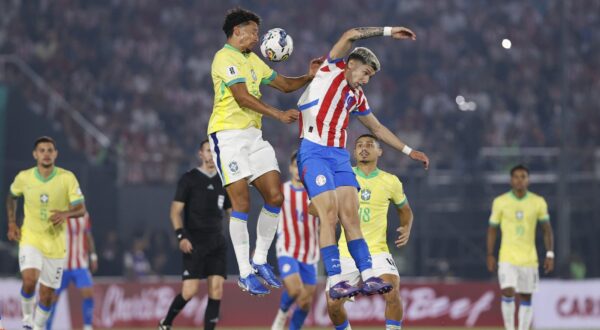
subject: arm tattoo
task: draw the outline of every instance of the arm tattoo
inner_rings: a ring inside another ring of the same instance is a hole
[[[358,32],[359,32],[358,35],[351,37],[349,40],[353,42],[357,40],[369,38],[377,36],[383,36],[383,32],[384,28],[382,27],[360,27],[353,29]]]

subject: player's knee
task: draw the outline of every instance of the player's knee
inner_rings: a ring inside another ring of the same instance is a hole
[[[182,296],[186,301],[189,300],[195,296],[198,290],[198,286],[196,285],[186,285],[188,286],[184,286],[182,290]]]
[[[501,290],[501,294],[505,297],[514,297],[515,295],[515,289],[513,288],[505,288]]]
[[[284,197],[280,189],[278,187],[277,189],[273,189],[268,191],[265,197],[265,201],[268,205],[276,207],[280,207],[283,205]]]
[[[210,298],[215,300],[219,300],[222,298],[223,294],[223,289],[222,285],[214,284],[209,287],[209,291],[208,294]]]
[[[520,301],[529,302],[531,301],[532,295],[530,294],[519,294]]]
[[[30,294],[34,292],[36,287],[37,281],[37,279],[33,276],[23,276],[22,281],[23,285],[22,283],[23,288],[22,288],[25,293]]]
[[[300,298],[302,291],[303,290],[299,287],[294,286],[287,289],[286,290],[288,291],[288,295],[295,300],[297,300]]]
[[[396,305],[401,303],[401,298],[398,290],[396,289],[395,289],[391,291],[385,294],[384,293],[384,298],[387,305]]]
[[[250,211],[250,202],[248,199],[240,198],[239,197],[234,201],[232,198],[232,207],[234,211],[242,212],[247,213]]]
[[[312,305],[312,297],[309,293],[304,290],[301,294],[300,298],[297,303],[298,303],[299,308],[305,311],[309,311]]]

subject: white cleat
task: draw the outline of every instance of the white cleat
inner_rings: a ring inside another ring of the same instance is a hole
[[[280,309],[278,309],[278,312],[275,318],[271,327],[271,330],[285,330],[285,326],[288,314],[288,312],[284,312]]]

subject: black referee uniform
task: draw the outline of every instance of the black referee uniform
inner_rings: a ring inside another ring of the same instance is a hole
[[[203,279],[213,275],[219,275],[226,278],[226,266],[227,242],[223,232],[223,211],[231,208],[231,203],[223,186],[220,177],[216,174],[210,176],[197,167],[184,174],[179,180],[174,200],[184,203],[184,221],[183,226],[185,238],[189,239],[192,244],[193,249],[191,253],[183,253],[183,265],[182,276],[183,280],[190,279]]]

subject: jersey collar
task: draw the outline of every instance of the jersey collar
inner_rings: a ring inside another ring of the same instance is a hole
[[[243,55],[243,56],[247,57],[250,55],[250,51],[249,53],[244,53],[242,52],[238,49],[227,43],[224,46],[224,48],[228,49]]]
[[[355,168],[355,173],[361,177],[368,179],[376,177],[379,173],[381,171],[377,168],[368,175],[365,174],[360,168],[356,167]]]
[[[529,193],[527,190],[525,194],[522,198],[517,197],[513,190],[512,191],[511,189],[510,194],[514,199],[518,201],[522,201],[526,199],[529,195]]]
[[[34,174],[37,179],[44,183],[49,181],[55,176],[57,172],[57,168],[55,166],[52,172],[48,178],[44,178],[40,173],[38,168],[36,166],[34,169]]]

